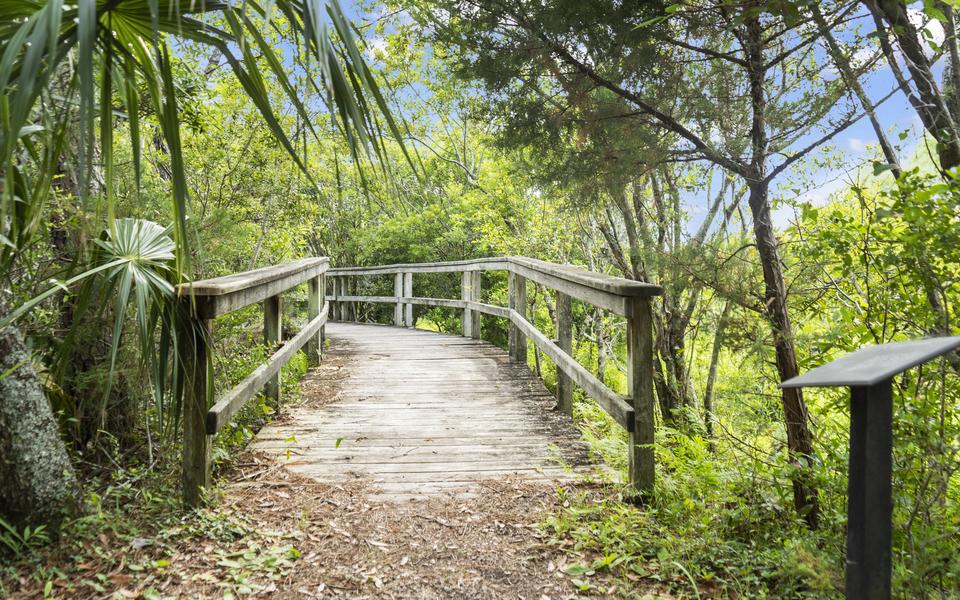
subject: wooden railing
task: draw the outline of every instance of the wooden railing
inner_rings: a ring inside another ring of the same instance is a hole
[[[329,269],[328,274],[332,292],[327,295],[332,320],[353,320],[355,312],[350,309],[354,303],[394,304],[393,321],[396,326],[414,327],[413,305],[462,309],[462,333],[466,337],[480,338],[482,314],[508,320],[508,352],[513,361],[526,363],[527,341],[531,340],[557,367],[558,407],[568,415],[572,413],[573,384],[578,385],[629,433],[629,482],[640,495],[652,492],[655,477],[654,450],[653,346],[650,302],[652,297],[663,293],[658,286],[592,272],[583,269],[521,257],[500,257],[462,261]],[[577,299],[626,318],[627,364],[627,396],[616,393],[572,357],[572,322],[571,299]],[[527,281],[552,289],[557,293],[557,341],[551,340],[526,317]],[[461,299],[419,297],[414,295],[414,274],[462,272]],[[501,306],[481,302],[481,276],[482,271],[505,271],[508,275],[508,306]],[[393,296],[349,295],[350,278],[393,275]]]
[[[200,500],[200,489],[210,484],[210,456],[212,437],[244,404],[261,390],[278,406],[280,397],[280,370],[299,349],[306,344],[309,361],[313,364],[319,363],[324,329],[329,309],[322,292],[329,263],[328,258],[308,258],[290,263],[182,285],[177,290],[181,314],[178,346],[178,386],[182,386],[183,408],[183,496],[186,506],[196,506]],[[213,322],[216,317],[262,301],[264,314],[264,341],[268,346],[277,348],[267,361],[215,402],[213,398],[212,363]],[[308,303],[309,321],[299,333],[281,345],[281,294],[305,282],[308,283]]]

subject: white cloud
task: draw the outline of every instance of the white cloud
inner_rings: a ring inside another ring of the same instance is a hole
[[[856,152],[862,152],[866,150],[867,144],[862,139],[854,137],[848,138],[848,147],[852,150]]]

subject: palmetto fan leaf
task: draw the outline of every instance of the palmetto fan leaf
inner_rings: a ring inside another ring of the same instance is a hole
[[[177,344],[175,320],[179,318],[172,284],[187,279],[187,242],[188,186],[180,140],[179,111],[174,62],[184,43],[206,46],[222,56],[274,135],[309,178],[305,162],[297,154],[272,102],[264,76],[274,77],[286,98],[285,106],[313,131],[313,117],[291,81],[294,74],[307,77],[311,94],[325,103],[356,158],[384,156],[378,131],[388,130],[400,141],[400,132],[372,75],[362,59],[337,0],[232,0],[228,2],[189,0],[0,0],[0,272],[8,270],[32,241],[44,220],[46,203],[64,161],[75,160],[81,208],[106,230],[95,251],[77,253],[88,264],[75,266],[80,273],[55,284],[29,302],[0,317],[0,330],[55,294],[83,282],[76,304],[79,310],[101,310],[112,301],[115,309],[110,373],[115,370],[123,325],[134,308],[141,354],[153,374],[155,396],[162,419],[166,370]],[[151,112],[168,154],[173,225],[169,230],[145,221],[114,218],[114,120],[122,109],[128,117],[134,172],[139,187],[141,168],[140,113]],[[271,45],[264,31],[287,36],[288,44]],[[89,193],[94,179],[104,184],[97,194]],[[71,342],[60,349],[62,363],[70,352]]]
[[[113,265],[99,277],[106,283],[106,293],[115,292],[115,319],[111,349],[111,374],[114,370],[124,322],[131,299],[136,309],[136,317],[141,355],[149,359],[152,354],[153,328],[150,323],[149,315],[169,302],[174,296],[174,288],[163,275],[163,271],[168,271],[173,260],[175,244],[169,235],[169,230],[151,221],[132,219],[116,220],[106,240],[96,240],[102,251],[102,262]]]

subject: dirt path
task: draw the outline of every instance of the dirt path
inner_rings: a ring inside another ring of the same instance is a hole
[[[249,450],[233,457],[208,508],[181,516],[173,499],[153,500],[158,506],[139,508],[148,495],[129,490],[130,507],[115,499],[114,512],[93,516],[83,534],[43,551],[32,567],[24,565],[19,581],[1,582],[12,598],[98,598],[189,599],[290,598],[559,599],[582,597],[662,598],[641,581],[601,571],[584,576],[577,565],[589,564],[598,557],[578,551],[570,539],[557,538],[542,525],[548,517],[561,511],[566,498],[590,485],[567,480],[559,490],[555,483],[504,478],[479,481],[469,497],[439,497],[407,502],[386,501],[368,481],[358,479],[337,484],[323,483],[287,469],[277,456]],[[303,381],[300,408],[321,407],[336,400],[340,375],[351,359],[349,348],[329,354],[321,367],[310,372]]]
[[[540,525],[544,516],[559,508],[560,496],[552,483],[506,478],[481,481],[476,495],[440,497],[408,502],[384,501],[376,489],[363,479],[328,485],[289,470],[272,455],[251,451],[236,461],[218,511],[257,529],[256,537],[276,540],[273,553],[281,555],[288,544],[300,555],[278,572],[253,586],[261,593],[277,597],[422,598],[559,598],[607,595],[628,592],[612,580],[582,591],[565,571],[576,560],[566,553],[563,543],[554,543]],[[356,359],[349,344],[337,344],[320,367],[311,371],[302,382],[303,396],[298,409],[316,409],[337,401],[345,374]],[[224,566],[209,546],[178,558],[185,569],[197,573],[189,579],[192,592],[216,597],[222,582],[202,586],[204,570]],[[240,538],[231,543],[229,554],[243,553],[250,539]]]

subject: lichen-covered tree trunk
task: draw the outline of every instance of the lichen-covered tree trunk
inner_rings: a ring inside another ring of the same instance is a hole
[[[57,423],[44,393],[18,330],[12,326],[0,331],[0,516],[17,527],[43,525],[53,532],[57,531],[63,518],[76,507],[78,487],[74,471],[59,433]],[[0,304],[0,315],[5,308]]]

